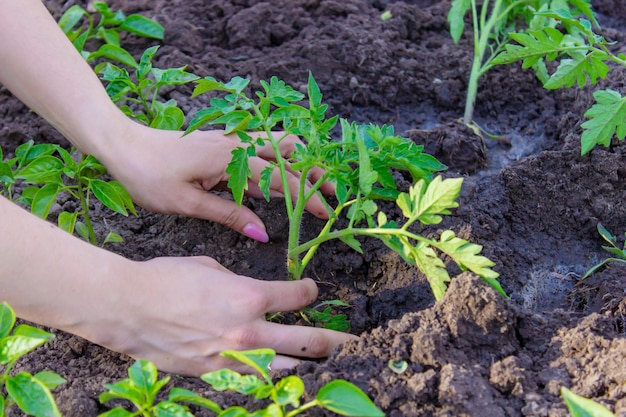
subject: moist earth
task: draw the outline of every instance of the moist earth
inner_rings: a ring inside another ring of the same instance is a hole
[[[594,86],[546,92],[532,73],[516,65],[495,68],[480,80],[475,118],[486,130],[505,137],[509,143],[480,138],[461,123],[472,48],[467,32],[458,46],[451,41],[446,20],[450,1],[322,0],[186,0],[114,0],[108,4],[127,13],[141,13],[163,23],[166,35],[154,65],[163,68],[186,65],[195,74],[227,80],[237,75],[251,79],[253,87],[274,75],[299,89],[305,85],[309,71],[314,75],[333,114],[364,123],[393,124],[397,132],[416,141],[451,168],[443,175],[465,177],[459,208],[436,228],[423,230],[428,235],[447,228],[484,247],[483,253],[495,262],[500,282],[510,298],[501,297],[473,275],[456,271],[444,299],[436,304],[424,276],[377,241],[365,241],[363,256],[341,243],[325,243],[307,272],[320,285],[320,300],[340,299],[352,305],[345,311],[359,340],[337,348],[327,360],[307,361],[292,370],[275,372],[275,376],[297,375],[305,381],[308,397],[332,379],[343,378],[361,387],[388,416],[568,416],[558,390],[563,386],[603,404],[619,416],[626,417],[626,268],[615,263],[582,281],[584,271],[607,256],[595,226],[600,223],[620,237],[626,229],[626,144],[615,141],[611,148],[598,147],[584,157],[580,155],[581,122],[593,101]],[[138,261],[160,256],[208,255],[236,273],[268,280],[286,280],[284,261],[287,222],[281,203],[245,200],[266,223],[272,241],[261,245],[212,222],[143,212],[136,219],[113,216],[96,204],[93,208],[96,221],[121,234],[127,243],[110,245],[108,249]],[[54,391],[64,416],[95,416],[112,406],[97,402],[104,385],[126,377],[132,359],[52,328],[57,339],[21,360],[15,370],[57,372],[69,381]],[[18,144],[30,139],[66,144],[62,137],[4,89],[0,89],[0,144],[9,156]],[[622,0],[594,0],[605,37],[616,42],[615,52],[626,52],[626,3]],[[191,389],[225,406],[237,404],[251,408],[259,405],[237,394],[214,392],[199,379],[174,376],[170,385]],[[190,87],[166,92],[165,98],[176,98],[188,115],[205,106],[201,98],[189,100]],[[614,68],[598,88],[612,88],[626,94],[624,69]],[[154,42],[128,36],[122,43],[136,56]],[[44,1],[56,18],[70,6],[84,1]],[[305,218],[305,234],[312,235],[321,224],[313,217]],[[397,374],[389,366],[390,361],[408,363],[406,371]],[[311,410],[307,416],[333,415],[321,410]],[[388,9],[392,17],[384,22],[379,15]]]

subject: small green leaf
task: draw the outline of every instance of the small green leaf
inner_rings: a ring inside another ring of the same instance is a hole
[[[139,65],[132,55],[127,51],[121,47],[111,44],[104,44],[98,48],[95,52],[90,53],[87,58],[88,62],[95,60],[99,58],[104,58],[115,61],[133,68],[138,68]]]
[[[1,339],[9,335],[15,324],[16,318],[15,314],[12,308],[5,302],[0,303],[0,339]]]
[[[73,235],[78,215],[78,212],[71,212],[64,211],[59,214],[57,221],[59,228]]]
[[[472,1],[470,0],[453,0],[451,6],[450,10],[448,14],[447,19],[450,25],[450,32],[451,36],[455,43],[458,43],[463,33],[465,25],[464,20],[465,15],[471,7]]]
[[[103,246],[109,243],[123,243],[124,241],[123,237],[118,234],[111,231],[109,231],[102,244],[102,246]]]
[[[237,148],[232,151],[233,158],[226,168],[225,172],[230,175],[227,186],[231,189],[234,198],[238,205],[241,206],[243,199],[244,193],[248,188],[248,179],[252,177],[252,172],[249,166],[249,151],[247,150],[253,148]]]
[[[75,224],[75,230],[80,237],[84,240],[88,242],[90,242],[90,232],[88,227],[82,222],[77,221]]]
[[[136,415],[135,413],[118,407],[110,410],[104,413],[98,415],[98,417],[135,417]]]
[[[156,367],[152,362],[144,360],[137,360],[128,370],[128,374],[131,381],[136,386],[142,391],[146,393],[151,393],[153,387],[157,381],[158,373]]]
[[[356,239],[354,235],[346,235],[344,236],[340,236],[340,238],[339,239],[351,248],[357,252],[361,254],[363,254],[363,249],[362,251],[361,243]]]
[[[19,374],[6,379],[6,388],[9,395],[23,412],[29,415],[37,417],[60,417],[61,415],[50,391],[42,382],[25,372]]]
[[[40,184],[51,183],[62,184],[61,175],[64,165],[63,161],[51,155],[43,155],[45,156],[38,157],[31,162],[18,173],[15,177],[23,180],[28,184]]]
[[[316,399],[321,406],[333,412],[346,416],[375,417],[384,417],[384,413],[370,400],[364,392],[354,385],[344,380],[334,380],[323,386],[317,394]]]
[[[610,412],[607,408],[589,399],[577,395],[565,387],[561,387],[561,394],[572,417],[614,417],[614,414]]]
[[[56,200],[56,198],[60,191],[60,187],[56,184],[52,183],[43,186],[34,196],[31,205],[31,212],[41,218],[46,219],[52,206]]]
[[[394,373],[401,374],[405,372],[408,368],[408,363],[405,361],[399,361],[389,360],[388,365],[389,369],[393,371]]]
[[[159,109],[155,117],[151,123],[150,122],[150,127],[158,129],[167,130],[180,130],[184,124],[185,116],[183,112],[179,107],[174,106],[162,107],[164,108]]]
[[[123,199],[119,194],[115,186],[113,186],[106,182],[98,179],[92,179],[89,186],[95,197],[107,207],[116,212],[125,216],[128,216],[128,211],[126,210],[126,206]]]
[[[450,213],[449,209],[458,207],[456,200],[458,198],[463,180],[462,178],[451,178],[444,180],[439,175],[429,185],[423,180],[418,181],[415,185],[410,188],[409,193],[401,193],[397,200],[397,204],[401,209],[405,217],[412,220],[417,219],[424,224],[438,224],[442,220],[441,215]]]
[[[71,31],[78,23],[82,18],[84,16],[88,16],[88,12],[79,5],[73,5],[64,13],[58,21],[58,24],[65,34],[68,35]]]
[[[267,384],[254,375],[242,375],[235,371],[228,369],[219,370],[203,374],[201,379],[211,385],[215,390],[220,391],[232,390],[244,394],[256,394],[266,386]]]
[[[119,28],[139,36],[144,37],[161,40],[164,38],[164,29],[162,25],[153,20],[138,14],[130,14],[123,22]]]
[[[104,387],[109,390],[100,394],[99,401],[104,404],[109,401],[117,399],[123,399],[132,402],[136,407],[140,408],[145,405],[150,406],[153,404],[146,404],[146,393],[142,392],[130,379],[124,379],[111,384],[105,384]]]
[[[194,415],[185,407],[179,404],[173,403],[168,401],[164,401],[157,404],[153,411],[154,417],[193,417]]]
[[[626,97],[622,97],[620,93],[614,90],[608,89],[594,92],[594,96],[596,103],[584,114],[589,120],[582,123],[583,133],[581,139],[581,154],[585,155],[598,144],[609,147],[614,134],[619,140],[623,140],[626,136]]]
[[[265,167],[261,172],[259,181],[258,185],[266,201],[270,201],[270,195],[271,187],[272,175],[274,171],[277,167],[274,162],[270,161],[268,166]]]
[[[15,361],[24,355],[30,352],[40,346],[46,343],[49,339],[45,339],[13,334],[15,335],[7,336],[0,341],[0,364],[7,364]]]
[[[42,383],[49,389],[52,390],[68,381],[56,373],[49,371],[41,371],[34,375],[34,378],[38,380]]]
[[[305,389],[303,381],[298,377],[293,375],[284,378],[276,383],[274,394],[272,396],[273,401],[283,407],[289,405],[295,408],[299,407],[300,399],[304,393],[304,389]]]
[[[170,390],[168,396],[168,400],[172,402],[182,403],[182,402],[191,404],[202,407],[211,411],[217,413],[221,412],[221,407],[216,403],[193,392],[192,391],[176,387],[175,387]]]
[[[269,383],[271,380],[268,372],[269,366],[277,354],[271,349],[254,349],[256,350],[240,351],[228,350],[223,352],[221,355],[229,359],[237,361],[256,369]]]

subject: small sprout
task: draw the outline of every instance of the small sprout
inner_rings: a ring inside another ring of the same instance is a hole
[[[561,391],[561,395],[572,417],[615,417],[615,415],[602,405],[591,400],[578,395],[566,388],[562,386]]]
[[[388,11],[385,11],[381,14],[380,19],[383,21],[387,21],[391,19],[393,17],[391,12],[387,10]]]
[[[408,363],[405,361],[399,361],[389,360],[388,365],[389,369],[398,374],[401,374],[405,372],[408,368]]]

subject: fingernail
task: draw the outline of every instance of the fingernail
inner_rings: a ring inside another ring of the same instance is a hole
[[[243,234],[250,238],[260,242],[266,243],[269,241],[269,237],[265,230],[259,225],[252,223],[250,223],[243,227]]]

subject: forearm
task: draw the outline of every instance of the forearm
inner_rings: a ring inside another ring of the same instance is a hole
[[[129,121],[110,100],[99,79],[57,25],[40,0],[0,0],[0,82],[33,110],[49,122],[84,153],[92,154],[99,158],[115,150],[117,139]]]
[[[6,301],[14,308],[19,317],[42,324],[85,335],[85,323],[105,320],[113,315],[106,311],[98,311],[104,306],[117,305],[113,298],[124,291],[125,280],[122,273],[132,262],[112,253],[83,242],[53,225],[32,215],[3,197],[0,198],[0,301]]]

